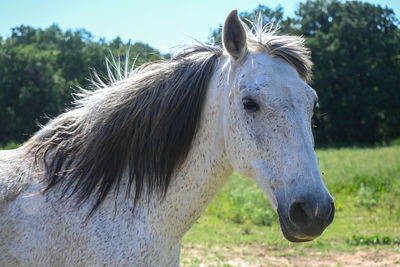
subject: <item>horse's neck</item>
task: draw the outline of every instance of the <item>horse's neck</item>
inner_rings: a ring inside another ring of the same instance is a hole
[[[176,172],[172,180],[165,199],[161,202],[155,202],[155,208],[149,212],[151,224],[156,224],[161,234],[168,233],[177,238],[181,238],[184,234],[200,216],[225,183],[232,171],[232,168],[228,162],[225,154],[222,124],[223,116],[222,105],[224,93],[219,84],[220,74],[218,71],[211,80],[207,95],[207,99],[204,106],[199,127],[191,149],[186,159]]]
[[[1,201],[5,200],[8,201],[15,198],[22,192],[26,189],[31,180],[29,174],[33,169],[28,165],[26,160],[24,156],[24,150],[21,148],[13,150],[8,150],[0,151],[0,208],[2,205]]]
[[[130,213],[132,206],[132,200],[128,202],[122,189],[116,200],[113,194],[109,194],[100,207],[94,214],[91,220],[95,223],[107,220],[112,224],[117,217],[120,224],[124,221],[132,227],[142,227],[144,233],[150,229],[158,236],[179,240],[200,216],[225,183],[233,170],[226,157],[225,152],[223,130],[223,109],[222,105],[226,93],[220,83],[222,70],[218,70],[211,79],[198,128],[189,153],[185,160],[176,170],[171,180],[166,196],[161,200],[154,196],[148,204],[144,196],[143,202],[138,203],[134,216]],[[93,196],[78,210],[73,208],[75,204],[72,200],[60,203],[61,206],[71,202],[70,209],[75,212],[74,218],[66,218],[77,223],[85,220],[94,200]],[[61,190],[55,188],[46,193],[46,197],[50,199],[50,203],[55,203],[57,209]],[[122,184],[127,184],[128,174],[121,179]],[[42,188],[38,184],[32,192],[36,192]],[[116,213],[108,211],[117,208]]]

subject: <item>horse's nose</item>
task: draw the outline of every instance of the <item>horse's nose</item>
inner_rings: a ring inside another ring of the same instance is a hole
[[[295,201],[290,205],[289,212],[289,218],[292,223],[300,230],[301,229],[302,234],[306,236],[312,237],[320,235],[323,231],[333,220],[335,212],[335,207],[333,199],[330,197],[323,201],[319,201],[311,197],[306,198],[301,198]]]

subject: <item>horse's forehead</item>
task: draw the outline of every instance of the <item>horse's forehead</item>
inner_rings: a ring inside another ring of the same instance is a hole
[[[305,101],[305,98],[314,98],[310,95],[313,92],[309,92],[311,88],[301,79],[297,72],[288,62],[283,59],[269,56],[267,53],[257,53],[255,54],[250,54],[246,61],[242,65],[239,84],[239,88],[247,91],[251,91],[271,96],[275,99],[286,99],[289,97],[293,100],[297,99],[299,101]]]
[[[296,71],[288,62],[283,59],[275,57],[271,57],[268,53],[253,53],[255,54],[250,54],[246,61],[243,64],[241,71],[241,83],[249,85],[253,83],[258,84],[282,85],[286,84],[289,86],[297,86],[303,83]]]

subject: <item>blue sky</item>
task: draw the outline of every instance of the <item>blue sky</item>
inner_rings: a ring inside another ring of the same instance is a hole
[[[302,0],[269,0],[265,1],[255,0],[204,0],[200,1],[178,0],[159,1],[155,0],[115,0],[111,1],[95,0],[2,0],[0,4],[0,35],[5,37],[10,35],[11,28],[22,24],[37,27],[45,28],[55,23],[59,25],[63,30],[70,29],[85,28],[97,38],[104,37],[109,40],[119,36],[125,41],[130,39],[134,42],[141,41],[165,52],[169,52],[171,48],[181,45],[193,43],[191,36],[201,41],[206,41],[211,29],[223,23],[225,18],[230,11],[234,9],[241,11],[251,11],[261,4],[274,8],[280,5],[284,8],[285,15],[294,17],[294,12]],[[400,0],[369,0],[368,2],[392,8],[398,17],[400,13]]]

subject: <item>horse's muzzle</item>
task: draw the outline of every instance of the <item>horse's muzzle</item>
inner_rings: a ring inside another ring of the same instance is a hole
[[[285,209],[278,208],[279,219],[282,231],[286,239],[292,242],[303,242],[310,241],[321,235],[324,230],[332,223],[335,212],[335,207],[333,199],[330,196],[322,201],[318,200],[314,197],[308,197],[300,198],[294,201]]]

